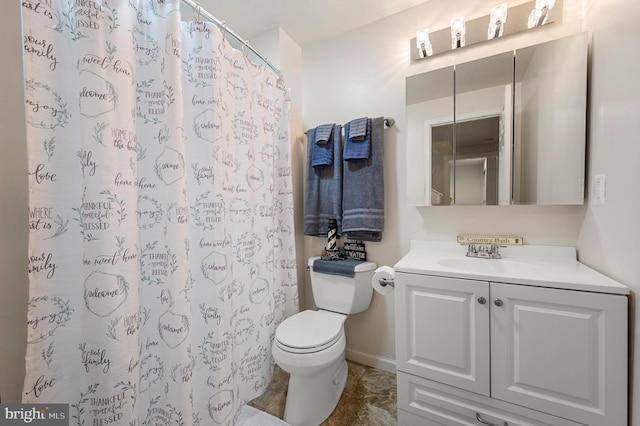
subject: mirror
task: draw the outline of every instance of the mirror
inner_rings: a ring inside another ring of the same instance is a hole
[[[407,181],[409,205],[447,205],[453,203],[453,194],[449,186],[449,163],[453,158],[453,128],[452,124],[454,120],[454,67],[448,67],[427,73],[407,78],[406,85],[407,95],[406,99],[407,129],[408,134],[407,145]],[[446,124],[450,125],[449,137],[442,131],[432,134],[431,129]],[[437,173],[436,179],[431,179],[432,173]],[[420,173],[421,178],[411,179]]]
[[[408,77],[406,83],[407,147],[407,195],[409,205],[498,205],[521,204],[583,204],[586,115],[586,33]]]
[[[514,142],[513,204],[573,204],[580,205],[584,203],[586,120],[587,33],[576,35],[517,50],[515,56],[515,81],[514,110],[515,117]]]
[[[454,181],[454,204],[465,205],[508,205],[510,201],[511,173],[510,161],[511,153],[512,94],[513,90],[513,52],[502,54],[459,65],[455,68],[455,154]]]

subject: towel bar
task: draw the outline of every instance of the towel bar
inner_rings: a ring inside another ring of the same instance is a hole
[[[387,128],[393,127],[395,123],[395,119],[390,117],[385,117],[384,120],[384,127]],[[345,127],[343,125],[342,128],[342,135],[344,136]],[[307,130],[303,133],[306,135],[307,134]]]

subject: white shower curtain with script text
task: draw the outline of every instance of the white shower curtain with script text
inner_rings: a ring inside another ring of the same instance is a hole
[[[293,222],[288,103],[281,82],[268,70],[251,62],[245,53],[233,48],[214,24],[181,21],[178,0],[27,0],[22,2],[30,198],[28,337],[24,403],[69,403],[71,425],[233,425],[242,404],[265,391],[273,370],[271,343],[277,324],[298,309]]]

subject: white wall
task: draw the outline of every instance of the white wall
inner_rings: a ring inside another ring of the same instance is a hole
[[[303,130],[302,121],[302,99],[301,80],[302,49],[279,27],[258,36],[251,41],[251,45],[255,48],[275,66],[281,73],[289,92],[291,104],[290,115],[291,154],[294,207],[294,223],[295,229],[302,229],[303,223],[303,193],[305,154],[302,139]],[[302,232],[296,232],[296,254],[298,274],[299,304],[302,305],[305,298],[305,282],[308,276],[306,269],[307,262],[304,251],[304,242]]]
[[[26,322],[26,306],[28,298],[27,251],[28,222],[27,218],[28,202],[27,166],[22,67],[22,47],[20,6],[21,2],[4,2],[0,16],[0,50],[3,54],[3,68],[0,80],[0,159],[0,399],[3,403],[20,402],[25,369],[24,362],[27,335]]]
[[[448,27],[452,16],[465,15],[469,20],[487,14],[493,2],[476,0],[456,1],[453,8],[451,0],[431,0],[421,5],[332,39],[303,47],[303,122],[306,129],[329,121],[343,123],[360,116],[384,116],[396,118],[396,125],[385,131],[385,227],[382,243],[366,243],[368,257],[379,264],[393,265],[406,253],[412,239],[454,240],[457,234],[471,232],[522,235],[527,243],[539,244],[572,245],[576,244],[585,207],[566,206],[408,207],[406,194],[407,180],[414,178],[404,174],[406,156],[405,77],[411,75],[537,43],[581,31],[580,0],[565,0],[563,23],[556,23],[529,33],[515,35],[433,57],[416,64],[410,62],[410,40],[415,37],[415,30],[427,27],[436,30]],[[385,297],[375,294],[371,309],[348,319],[346,325],[348,357],[385,368],[392,368],[395,357],[394,316],[394,296]],[[317,255],[325,242],[321,238],[305,237],[305,256]]]
[[[637,294],[640,290],[640,252],[637,247],[640,234],[640,178],[638,174],[640,159],[640,57],[637,50],[640,45],[640,2],[636,0],[592,0],[587,3],[585,19],[585,30],[589,30],[592,38],[591,59],[588,172],[589,182],[593,182],[593,176],[606,174],[606,199],[604,205],[593,205],[593,196],[587,202],[588,206],[577,244],[581,261],[630,287],[632,292],[630,324],[631,396],[632,417],[629,424],[640,424],[640,352],[637,347],[640,335],[640,321]]]

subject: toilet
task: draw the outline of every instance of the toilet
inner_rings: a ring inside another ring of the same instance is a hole
[[[348,370],[345,355],[346,341],[344,329],[344,323],[348,315],[358,313],[368,309],[371,302],[373,290],[371,282],[376,266],[374,262],[361,262],[355,268],[355,274],[353,278],[313,271],[313,262],[319,257],[311,257],[308,263],[310,271],[312,292],[318,310],[306,310],[293,315],[282,322],[276,330],[272,351],[275,362],[285,371],[290,374],[284,417],[284,421],[292,425],[316,426],[323,422],[335,409],[345,386]]]

